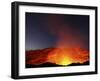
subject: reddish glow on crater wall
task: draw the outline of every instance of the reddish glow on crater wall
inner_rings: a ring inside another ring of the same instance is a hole
[[[56,48],[56,49],[50,52],[48,56],[48,62],[57,63],[55,64],[64,65],[68,65],[72,63],[83,63],[89,60],[89,52],[80,48]]]

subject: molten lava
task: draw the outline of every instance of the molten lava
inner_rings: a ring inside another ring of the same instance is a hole
[[[85,49],[79,48],[47,48],[39,50],[26,51],[26,64],[30,66],[28,66],[29,68],[32,64],[32,67],[37,67],[42,66],[40,67],[45,66],[51,66],[49,67],[56,66],[66,66],[72,64],[73,66],[73,62],[75,65],[75,63],[79,65],[79,64],[82,65],[83,63],[83,66],[85,62],[89,62],[89,51]]]
[[[48,54],[48,60],[47,58],[48,62],[55,63],[59,65],[68,65],[72,63],[83,63],[87,61],[89,61],[89,52],[85,50],[78,48],[57,48],[55,49]]]

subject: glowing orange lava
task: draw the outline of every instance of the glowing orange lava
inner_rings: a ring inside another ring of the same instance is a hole
[[[57,63],[55,64],[62,65],[68,65],[72,63],[81,63],[85,62],[89,60],[89,52],[85,50],[78,48],[56,48],[51,52],[49,53],[48,58],[48,62]]]

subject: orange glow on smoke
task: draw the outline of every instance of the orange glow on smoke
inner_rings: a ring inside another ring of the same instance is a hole
[[[80,49],[81,48],[57,48],[55,49],[51,52],[49,53],[48,58],[48,62],[57,63],[55,64],[62,65],[68,65],[72,63],[81,63],[85,62],[89,60],[89,55],[88,51]]]

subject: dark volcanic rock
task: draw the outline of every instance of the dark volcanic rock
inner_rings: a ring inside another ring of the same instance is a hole
[[[89,61],[87,61],[81,64],[82,63],[73,63],[66,66],[76,66],[85,65],[89,65]]]
[[[40,64],[38,65],[26,64],[26,68],[30,68],[43,67],[55,67],[60,66],[62,65],[58,65],[54,63],[45,62],[47,63]]]

